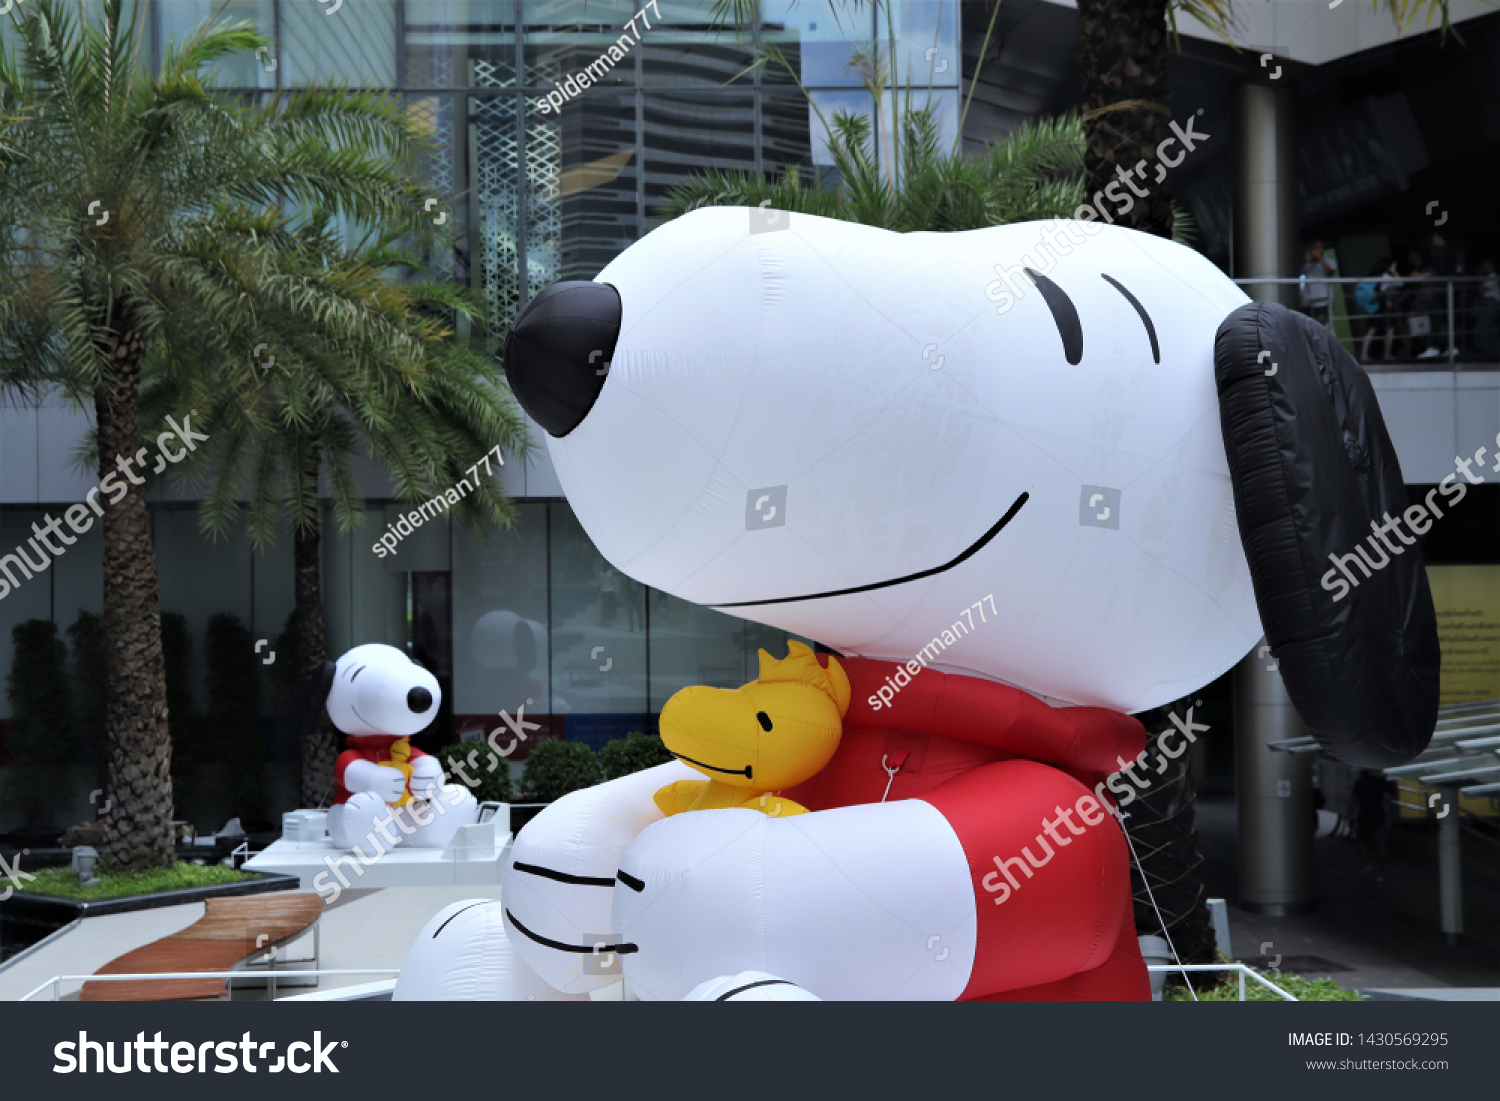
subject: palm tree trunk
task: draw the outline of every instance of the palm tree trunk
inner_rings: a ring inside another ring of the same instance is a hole
[[[121,460],[135,461],[139,445],[137,400],[144,349],[143,334],[123,324],[109,338],[110,373],[95,395],[100,478],[111,475],[129,490],[120,502],[103,506],[103,619],[106,643],[106,729],[109,752],[109,808],[104,815],[107,830],[102,857],[108,866],[127,871],[173,865],[171,757],[164,661],[161,641],[158,584],[150,517],[141,489],[126,474]]]
[[[1165,180],[1157,182],[1157,146],[1170,136],[1167,77],[1167,0],[1078,0],[1084,120],[1086,139],[1085,175],[1090,203],[1119,225],[1171,238],[1172,229],[1171,193]],[[1129,172],[1144,196],[1133,192],[1120,173]],[[1112,185],[1123,200],[1117,203],[1101,193]],[[1167,154],[1175,160],[1178,149]]]
[[[299,654],[299,681],[306,692],[326,660],[326,623],[321,594],[320,550],[321,526],[317,505],[320,452],[313,448],[302,471],[297,489],[299,496],[309,495],[314,503],[311,519],[305,524],[294,524],[295,604],[294,608]],[[340,737],[318,701],[315,721],[310,722],[302,744],[301,806],[312,808],[320,806],[331,794],[334,784],[334,764],[340,748]]]

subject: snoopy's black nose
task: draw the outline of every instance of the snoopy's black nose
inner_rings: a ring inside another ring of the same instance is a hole
[[[622,316],[618,292],[608,284],[580,281],[554,283],[527,304],[514,321],[502,354],[511,389],[524,409],[553,437],[564,437],[584,419],[602,390],[617,341]]]
[[[432,705],[432,695],[428,689],[421,687],[414,687],[407,693],[407,706],[414,713],[423,713]]]

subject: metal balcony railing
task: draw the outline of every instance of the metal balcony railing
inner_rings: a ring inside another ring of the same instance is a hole
[[[1310,282],[1328,284],[1327,325],[1367,370],[1480,370],[1500,368],[1500,299],[1485,296],[1494,283],[1486,276],[1408,276],[1380,293],[1381,277],[1331,277]],[[1252,297],[1275,300],[1307,314],[1308,279],[1301,277],[1235,279]],[[1358,284],[1373,285],[1379,310],[1373,315],[1358,308]]]

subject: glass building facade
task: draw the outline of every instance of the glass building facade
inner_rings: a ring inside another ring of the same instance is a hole
[[[913,103],[930,103],[950,140],[957,133],[959,68],[957,0],[892,0],[893,27],[869,5],[822,0],[768,0],[747,37],[713,29],[711,0],[637,5],[614,0],[200,0],[152,0],[147,9],[155,55],[212,16],[253,22],[276,44],[269,51],[226,58],[214,73],[221,88],[252,97],[328,82],[398,94],[411,104],[427,137],[424,170],[456,244],[439,266],[488,300],[497,337],[529,297],[559,279],[589,279],[656,224],[655,211],[673,185],[709,167],[771,173],[793,164],[807,174],[832,174],[819,119],[840,110],[875,115],[855,57],[893,48]],[[323,580],[330,657],[367,641],[403,646],[437,673],[444,690],[444,711],[418,742],[428,748],[495,730],[501,711],[538,725],[512,759],[521,762],[537,737],[563,737],[597,746],[634,730],[650,731],[665,700],[687,684],[735,686],[755,677],[757,648],[783,655],[787,635],[644,588],[608,565],[589,541],[552,478],[517,479],[517,524],[489,535],[430,521],[383,561],[370,550],[374,538],[403,508],[372,494],[364,526],[348,534],[324,517]],[[199,715],[213,715],[219,674],[209,641],[211,620],[228,615],[265,646],[256,652],[261,693],[264,822],[296,804],[298,730],[279,667],[265,664],[293,609],[291,533],[260,554],[239,536],[213,541],[199,533],[197,502],[163,497],[152,503],[162,611],[186,622],[188,690]],[[0,670],[13,667],[12,628],[27,619],[51,619],[64,641],[81,614],[101,611],[101,546],[95,528],[50,570],[0,602]],[[39,480],[86,427],[79,416],[6,409],[3,449],[34,449]],[[0,545],[9,548],[30,538],[31,524],[79,499],[59,473],[57,490],[38,489],[0,511]],[[179,816],[211,819],[233,813],[217,754],[207,753],[203,780],[179,798]],[[59,826],[82,818],[103,757],[79,750],[70,800],[50,815]],[[612,59],[605,76],[556,108],[546,97],[601,57]],[[774,44],[786,64],[754,65],[762,44]],[[0,806],[0,830],[22,824]],[[887,135],[876,126],[876,152],[884,159]]]

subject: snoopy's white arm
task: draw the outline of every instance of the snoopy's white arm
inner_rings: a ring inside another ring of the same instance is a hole
[[[676,781],[702,777],[687,766],[675,761],[563,796],[526,825],[518,834],[502,878],[502,897],[507,913],[507,933],[517,952],[556,989],[575,993],[600,988],[620,979],[620,958],[607,949],[616,942],[611,932],[611,901],[621,856],[642,830],[664,817],[652,798],[657,790]]]
[[[413,760],[410,781],[410,791],[419,798],[436,799],[444,792],[444,771],[442,763],[438,758],[426,754]]]
[[[400,770],[363,760],[350,762],[345,771],[343,781],[344,787],[352,793],[367,792],[375,794],[388,803],[399,802],[406,790],[406,777]]]

